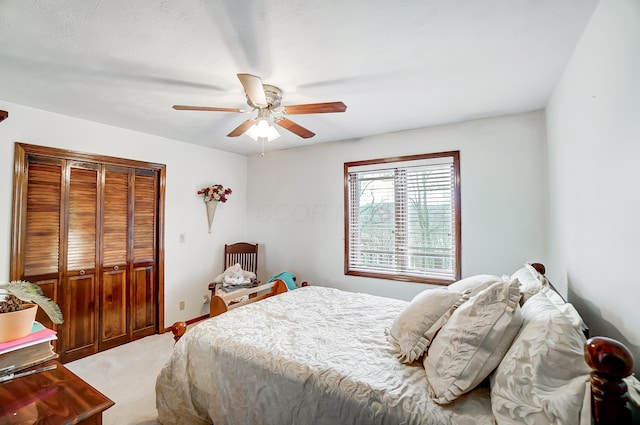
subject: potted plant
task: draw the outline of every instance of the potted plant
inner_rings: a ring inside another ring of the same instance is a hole
[[[53,323],[58,324],[64,323],[62,313],[58,305],[52,300],[44,295],[39,286],[27,281],[20,280],[7,283],[0,284],[0,342],[3,342],[24,337],[31,331],[36,314],[38,306],[49,316]]]

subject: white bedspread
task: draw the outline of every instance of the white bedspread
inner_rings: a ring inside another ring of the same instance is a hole
[[[451,424],[470,425],[493,424],[488,390],[479,388],[446,407],[436,405],[429,399],[424,369],[420,361],[410,365],[403,365],[393,353],[394,349],[384,332],[407,302],[397,300],[312,286],[285,293],[237,309],[204,321],[190,329],[176,345],[172,357],[158,376],[156,388],[159,419],[163,425],[176,424],[271,424],[275,425],[348,424]]]

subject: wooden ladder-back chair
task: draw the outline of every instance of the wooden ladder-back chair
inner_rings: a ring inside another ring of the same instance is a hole
[[[235,264],[239,264],[243,270],[253,272],[257,277],[258,259],[258,244],[252,244],[244,242],[238,242],[240,243],[229,244],[225,244],[224,253],[224,270]]]
[[[261,283],[257,280],[258,254],[258,244],[252,244],[244,242],[239,242],[232,244],[225,244],[224,251],[224,266],[223,271],[236,264],[239,264],[243,270],[252,272],[256,275],[256,279],[252,282],[255,287]],[[223,284],[212,282],[207,286],[211,292],[212,298],[219,293],[218,288]]]

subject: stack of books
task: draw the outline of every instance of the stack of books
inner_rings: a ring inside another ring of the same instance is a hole
[[[0,383],[19,371],[27,368],[32,367],[58,357],[53,349],[52,342],[57,339],[57,335],[56,331],[47,328],[38,322],[34,322],[31,332],[26,336],[22,338],[6,342],[0,343]]]

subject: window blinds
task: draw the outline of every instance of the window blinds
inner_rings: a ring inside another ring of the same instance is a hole
[[[414,161],[372,164],[348,168],[348,270],[358,272],[451,280],[455,278],[457,268],[455,246],[456,237],[455,196],[455,174],[453,156],[445,156]]]

